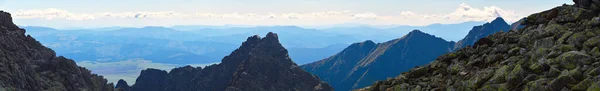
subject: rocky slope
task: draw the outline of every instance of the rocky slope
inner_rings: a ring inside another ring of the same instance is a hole
[[[173,69],[169,72],[155,69],[147,69],[142,71],[135,84],[131,87],[131,91],[243,91],[241,90],[250,91],[329,91],[333,90],[329,85],[321,81],[316,77],[309,73],[303,70],[293,62],[288,55],[286,49],[282,47],[278,40],[277,34],[269,33],[263,39],[258,36],[249,37],[240,47],[224,58],[220,64],[208,66],[204,68],[187,66]]]
[[[382,43],[376,44],[371,41],[367,41],[353,44],[336,55],[330,57],[313,63],[301,66],[302,68],[316,75],[333,86],[337,90],[346,91],[367,86],[378,80],[383,80],[389,77],[397,76],[402,72],[406,71],[414,66],[423,65],[433,60],[438,56],[451,51],[455,43],[446,41],[440,38],[422,32],[418,30],[415,30],[401,38]],[[392,71],[389,69],[395,69]]]
[[[434,62],[421,67],[415,68],[392,79],[381,81],[361,90],[381,91],[386,90],[455,90],[462,91],[475,90],[494,91],[498,90],[511,91],[525,90],[530,91],[556,91],[560,90],[567,91],[600,91],[600,55],[599,46],[600,38],[600,19],[599,15],[600,7],[600,3],[596,0],[574,0],[576,5],[564,5],[545,11],[528,16],[523,23],[525,27],[517,31],[503,32],[494,34],[477,42],[474,47],[469,47],[461,49],[455,52],[446,54],[437,58]]]
[[[500,32],[507,32],[511,29],[511,25],[508,25],[504,19],[500,17],[497,18],[491,22],[483,24],[483,25],[473,27],[473,29],[469,31],[469,32],[462,40],[458,41],[455,45],[455,49],[458,49],[463,48],[467,46],[472,45],[478,40],[481,38],[483,38],[495,33]]]
[[[13,24],[12,19],[10,14],[0,10],[0,90],[2,91],[6,90],[11,91],[56,91],[113,91],[112,83],[107,84],[107,80],[100,76],[92,73],[88,70],[82,67],[77,66],[74,61],[61,56],[57,58],[54,51],[48,48],[43,46],[37,41],[29,35],[25,35],[25,30],[20,28]]]

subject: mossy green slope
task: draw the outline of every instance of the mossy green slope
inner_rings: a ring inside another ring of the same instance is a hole
[[[476,90],[491,91],[553,91],[560,90],[589,91],[600,91],[600,52],[598,51],[600,39],[600,9],[598,0],[574,0],[576,5],[564,5],[545,11],[528,16],[523,23],[526,27],[519,30],[514,30],[507,32],[500,32],[487,37],[479,41],[474,45],[477,47],[468,47],[440,56],[434,61],[427,65],[415,68],[394,78],[383,81],[379,81],[368,87],[358,90],[381,91],[405,91],[409,90],[418,91],[443,91],[447,90],[452,91],[472,91]]]

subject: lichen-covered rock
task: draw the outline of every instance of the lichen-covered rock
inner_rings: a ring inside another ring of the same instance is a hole
[[[591,79],[589,78],[588,78],[584,80],[577,84],[578,85],[573,86],[572,90],[579,91],[583,91],[587,90],[587,88],[591,86],[593,83]]]
[[[586,90],[589,91],[600,91],[600,82],[598,82],[591,84],[591,86]]]
[[[600,90],[600,76],[600,47],[598,47],[600,35],[600,6],[600,0],[575,0],[577,5],[564,5],[545,11],[528,16],[523,22],[524,27],[517,31],[513,30],[494,34],[487,37],[476,47],[460,49],[452,53],[440,56],[430,65],[426,65],[415,69],[421,70],[428,69],[428,74],[421,74],[417,77],[405,78],[396,78],[376,83],[368,88],[360,89],[365,90],[411,90],[420,83],[436,83],[431,85],[431,89],[425,88],[420,89],[427,91],[434,90],[467,91],[479,90],[484,91],[497,91],[501,90],[514,91],[561,91]],[[407,72],[398,77],[403,77],[414,72]],[[383,86],[395,87],[401,85],[401,87],[395,88],[380,88]],[[508,39],[515,39],[519,41],[507,42]],[[389,83],[385,81],[392,81],[395,83]]]
[[[568,69],[573,69],[577,67],[577,66],[584,65],[584,64],[587,65],[591,64],[593,60],[590,56],[584,53],[576,51],[569,51],[571,52],[564,53],[553,61],[549,62],[552,64],[558,64],[559,66],[560,67]]]

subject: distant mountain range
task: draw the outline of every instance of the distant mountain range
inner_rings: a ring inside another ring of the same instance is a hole
[[[77,61],[100,61],[111,62],[139,58],[159,63],[180,64],[199,64],[214,63],[234,49],[236,45],[244,41],[242,36],[248,36],[270,32],[275,32],[281,34],[282,45],[286,46],[290,51],[290,55],[298,64],[304,64],[325,58],[338,52],[353,42],[365,40],[373,40],[377,42],[400,37],[411,30],[416,29],[437,33],[450,30],[454,31],[467,30],[466,26],[473,26],[477,22],[468,22],[457,24],[435,24],[427,26],[411,26],[391,25],[386,28],[372,28],[366,25],[341,26],[325,29],[310,29],[293,26],[238,26],[234,25],[226,26],[210,26],[190,25],[184,26],[162,27],[151,26],[139,28],[123,27],[112,27],[89,29],[59,30],[51,28],[34,26],[26,26],[23,28],[29,30],[28,34],[39,39],[43,44],[57,51],[57,54],[73,58]]]
[[[321,29],[312,29],[293,26],[238,26],[234,25],[228,26],[202,26],[196,25],[165,27],[150,26],[138,28],[128,27],[112,27],[89,29],[59,30],[45,27],[27,26],[23,28],[28,30],[27,34],[39,39],[42,44],[51,48],[56,51],[58,55],[66,56],[73,59],[79,63],[89,63],[86,66],[97,64],[125,62],[131,60],[146,60],[150,62],[172,67],[185,65],[211,64],[218,63],[220,59],[228,54],[244,41],[245,36],[249,36],[271,32],[277,32],[280,36],[281,44],[289,50],[289,54],[296,64],[302,65],[326,58],[339,52],[349,45],[357,41],[371,40],[374,42],[382,42],[401,37],[414,29],[419,29],[430,34],[443,38],[451,38],[455,36],[462,36],[466,35],[466,31],[471,27],[482,23],[476,22],[466,22],[458,24],[434,24],[426,26],[413,26],[391,25],[384,28],[365,25],[353,25],[343,26]],[[124,69],[137,66],[127,66],[122,68],[114,67],[114,70]],[[117,81],[114,76],[110,75],[110,81]],[[90,69],[95,70],[104,69],[95,67]],[[126,73],[130,76],[138,73]],[[93,71],[102,73],[107,71]],[[131,81],[132,77],[125,79]],[[126,71],[129,72],[139,72],[137,71]]]
[[[489,23],[486,23],[480,26],[475,26],[462,40],[457,43],[449,41],[443,39],[423,32],[418,30],[414,30],[401,38],[382,43],[375,43],[372,41],[367,41],[353,44],[337,54],[323,60],[300,66],[304,69],[316,75],[333,86],[337,90],[346,91],[365,87],[379,80],[384,80],[390,77],[396,76],[403,72],[407,71],[411,68],[427,64],[435,59],[440,55],[450,52],[457,48],[461,48],[466,46],[475,44],[474,42],[482,38],[500,31],[508,31],[511,27],[502,18],[498,18]]]
[[[104,31],[82,30],[58,30],[50,28],[40,27],[24,27],[32,32],[27,33],[39,39],[39,41],[53,49],[60,55],[71,57],[78,61],[104,61],[108,62],[115,61],[121,61],[136,58],[141,58],[155,62],[174,64],[191,64],[214,63],[234,49],[236,45],[242,42],[235,38],[244,39],[237,36],[244,36],[254,34],[252,33],[239,34],[216,37],[206,37],[198,31],[180,31],[167,28],[159,27],[129,28],[121,28],[116,30]],[[306,41],[315,39],[299,39],[303,33],[297,33],[299,36],[281,37],[291,41],[289,42],[283,42],[295,47],[290,47],[291,51],[290,55],[300,63],[306,64],[312,60],[321,59],[327,57],[324,55],[332,55],[341,50],[348,45],[338,41],[337,44],[333,43],[330,44],[326,42],[345,38],[328,38],[327,35],[320,37],[316,37],[318,33],[309,33],[309,31],[304,34],[311,36],[305,38],[322,38],[331,40],[323,40],[319,43]],[[271,29],[267,28],[264,31],[272,30],[285,30],[289,28],[284,27]],[[295,28],[301,30],[289,30],[289,32],[283,34],[297,34],[291,31],[306,31],[299,28]],[[309,47],[300,45],[300,43],[315,44],[315,46]],[[240,31],[246,31],[243,29],[235,29],[231,32]],[[250,31],[263,31],[260,29],[251,29]],[[319,50],[318,54],[314,53]]]
[[[127,86],[126,82],[120,82],[118,89],[129,89],[132,91],[332,91],[333,89],[327,84],[321,81],[315,76],[303,70],[290,59],[285,48],[279,43],[277,34],[269,33],[263,38],[256,36],[248,37],[246,41],[240,47],[224,58],[220,64],[208,66],[204,68],[187,66],[173,69],[167,73],[165,70],[150,69],[143,70],[135,83],[131,87]]]

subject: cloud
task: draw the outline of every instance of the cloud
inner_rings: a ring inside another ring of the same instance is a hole
[[[63,10],[52,8],[48,8],[50,9],[36,10],[20,10],[12,14],[16,18],[37,18],[50,20],[60,18],[70,20],[92,20],[96,17],[94,15],[90,14],[77,14],[69,12],[65,10]]]
[[[377,18],[379,16],[377,14],[371,13],[363,13],[359,14],[356,14],[352,15],[354,19],[369,19],[373,20]]]
[[[400,21],[404,21],[416,23],[421,23],[418,25],[424,25],[434,23],[457,23],[471,21],[490,21],[496,18],[497,17],[502,17],[509,22],[512,22],[517,21],[522,18],[526,15],[518,14],[514,11],[510,10],[505,10],[501,8],[494,6],[485,7],[481,8],[474,8],[470,6],[465,3],[463,3],[459,5],[459,6],[456,10],[450,13],[444,14],[430,14],[416,13],[412,11],[402,11],[399,15],[399,17],[388,17],[387,19]],[[432,22],[426,22],[428,21],[434,21]]]
[[[152,68],[154,68],[169,71],[174,68],[184,66],[186,65],[167,64],[161,63],[153,63],[152,61],[141,59],[131,59],[129,60],[114,62],[95,62],[87,61],[77,62],[78,65],[86,68],[92,71],[92,73],[98,74],[103,76],[110,82],[116,83],[119,79],[123,79],[129,83],[129,84],[133,84],[140,73],[143,69]],[[187,64],[189,65],[197,67],[203,67],[214,64],[219,64],[217,63],[209,63],[205,64]]]
[[[517,13],[511,10],[506,10],[495,6],[491,6],[479,8],[475,8],[470,6],[465,3],[461,3],[454,11],[448,13],[436,14],[419,13],[415,11],[402,11],[392,14],[381,14],[370,12],[334,11],[297,13],[293,12],[285,13],[225,13],[197,12],[190,13],[186,12],[166,11],[150,12],[111,12],[89,13],[76,13],[65,10],[51,8],[49,9],[21,10],[14,12],[13,16],[17,19],[26,20],[31,20],[24,25],[46,25],[49,23],[61,21],[59,24],[70,25],[75,25],[108,26],[158,26],[181,25],[223,25],[227,24],[244,25],[320,25],[350,23],[358,23],[376,25],[387,25],[391,24],[406,25],[425,25],[437,23],[457,23],[471,21],[490,21],[498,17],[502,17],[509,22],[513,22],[525,16]],[[64,21],[72,21],[77,24],[64,24]]]

